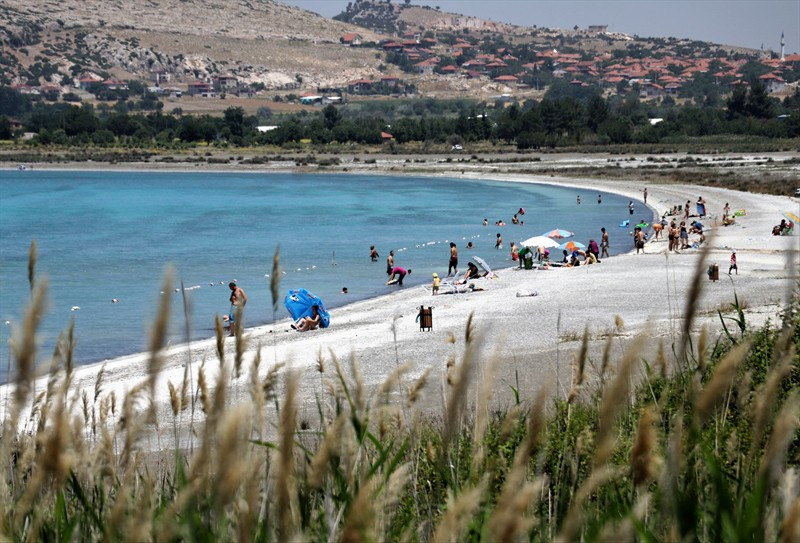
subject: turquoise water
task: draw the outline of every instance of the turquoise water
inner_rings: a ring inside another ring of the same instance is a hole
[[[548,186],[454,179],[349,175],[70,171],[0,171],[0,340],[6,345],[11,327],[20,320],[29,297],[26,261],[31,240],[38,242],[37,276],[46,276],[49,284],[48,312],[42,324],[40,360],[50,354],[59,332],[74,318],[77,341],[75,356],[80,364],[146,350],[149,326],[154,316],[166,265],[170,263],[189,290],[192,339],[212,337],[214,313],[228,313],[229,281],[236,279],[248,295],[246,325],[269,323],[273,316],[269,285],[274,249],[281,244],[281,297],[290,288],[306,287],[323,298],[329,308],[391,291],[385,284],[385,256],[394,248],[396,264],[414,270],[401,289],[429,282],[433,271],[446,276],[450,241],[459,244],[461,272],[472,255],[480,256],[496,267],[510,266],[509,244],[557,227],[575,231],[577,240],[599,239],[601,225],[610,229],[613,251],[628,251],[630,236],[616,225],[628,218],[627,199],[604,193],[602,205],[597,205],[597,194],[582,194],[582,205],[576,205],[576,191]],[[173,292],[172,342],[183,340],[181,294]],[[526,209],[523,226],[511,225],[511,216],[522,206]],[[373,243],[380,254],[379,262],[373,264],[367,255]],[[498,231],[505,241],[503,251],[493,249]],[[8,354],[0,352],[0,363],[5,370]],[[281,302],[277,318],[287,316]],[[504,227],[493,226],[501,218],[509,224]],[[465,249],[468,240],[474,243],[473,251]]]

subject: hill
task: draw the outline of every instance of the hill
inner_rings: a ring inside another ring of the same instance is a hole
[[[261,83],[270,88],[293,87],[302,82],[316,86],[334,85],[378,71],[374,53],[357,49],[341,55],[339,39],[345,33],[357,31],[373,39],[378,37],[375,33],[270,0],[215,1],[199,0],[149,0],[141,2],[82,0],[39,1],[35,0],[0,1],[0,61],[4,68],[3,83],[62,84],[88,73],[123,78],[147,78],[150,73],[161,70],[180,81],[209,78],[220,73],[234,75],[247,83]]]

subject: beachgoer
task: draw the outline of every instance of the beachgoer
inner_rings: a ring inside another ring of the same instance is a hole
[[[585,254],[585,258],[584,263],[585,265],[589,265],[597,263],[597,260],[595,254],[590,251],[586,251]]]
[[[600,262],[599,258],[600,254],[600,251],[597,243],[594,239],[590,239],[587,247],[587,251],[593,254],[597,262]]]
[[[344,294],[348,294],[349,292],[349,291],[347,287],[343,287],[341,293]]]
[[[518,252],[519,269],[522,269],[525,264],[525,260],[532,260],[532,253],[530,247],[523,246]]]
[[[502,249],[502,238],[500,233],[497,233],[497,237],[495,247],[497,250]]]
[[[730,259],[730,265],[728,274],[730,275],[732,270],[736,270],[736,275],[738,275],[738,268],[737,263],[736,252],[737,251],[733,250]]]
[[[486,218],[484,218],[483,222],[483,226],[488,226],[488,219]]]
[[[387,275],[391,275],[392,271],[392,269],[394,266],[394,254],[393,250],[390,250],[387,259]]]
[[[229,314],[229,336],[235,336],[235,309],[242,311],[247,301],[246,293],[234,282],[230,282],[229,287],[232,292],[229,299],[231,306]]]
[[[635,239],[636,253],[639,254],[640,249],[643,254],[644,253],[645,241],[645,236],[644,232],[640,227],[636,227],[634,237]]]
[[[448,277],[452,275],[457,275],[458,257],[457,247],[455,243],[451,241],[450,246],[450,255],[448,269]]]
[[[565,249],[561,252],[563,252],[563,258],[562,262],[566,264],[567,263],[569,262],[569,252]]]
[[[680,248],[685,249],[690,248],[688,241],[688,231],[686,225],[683,220],[680,225],[680,240],[681,244]]]
[[[309,317],[304,317],[300,319],[294,324],[291,326],[300,332],[303,332],[315,329],[319,326],[321,318],[318,309],[316,305],[312,307],[312,315]]]
[[[376,250],[374,245],[370,245],[370,258],[372,262],[376,262],[378,260],[379,256],[378,252]]]
[[[723,216],[728,216],[730,213],[730,208],[729,203],[726,202],[723,209]]]
[[[648,193],[646,186],[643,191],[644,202],[645,204],[647,203],[647,199]]]
[[[472,262],[468,262],[467,267],[464,277],[457,283],[461,284],[465,284],[469,278],[473,279],[479,276],[479,271],[476,265]]]
[[[602,202],[602,196],[600,193],[598,196],[598,204],[601,204]]]
[[[512,224],[519,224],[519,221],[517,216],[516,214],[512,216]]]
[[[632,215],[634,214],[634,203],[631,201],[629,201],[629,205],[628,206],[629,210],[629,214]]]
[[[435,273],[432,273],[433,280],[432,287],[432,295],[436,295],[438,293],[440,284],[440,279],[437,273],[433,272]]]
[[[467,243],[466,247],[467,249],[471,249],[473,248],[473,244],[471,241]]]
[[[409,269],[407,270],[398,266],[396,266],[391,269],[390,277],[386,284],[388,285],[395,284],[402,285],[404,277],[411,274],[413,270]]]
[[[688,219],[690,215],[690,208],[691,204],[690,200],[687,200],[684,211],[684,220],[688,220]]]
[[[519,248],[516,245],[512,240],[511,245],[511,255],[512,261],[517,261],[518,259]]]
[[[608,251],[609,243],[609,237],[606,230],[603,226],[601,229],[602,234],[600,248],[601,246],[601,257],[608,257],[609,255]]]
[[[663,228],[663,222],[653,223],[652,227],[654,231],[654,235],[655,233],[654,239],[658,239],[661,237],[661,233]]]
[[[517,213],[520,215],[524,215],[525,213],[525,212],[524,208],[520,207]]]
[[[580,201],[580,195],[577,195],[577,203],[579,206],[581,202]]]

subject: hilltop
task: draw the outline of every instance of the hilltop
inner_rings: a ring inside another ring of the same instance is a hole
[[[232,74],[246,83],[259,83],[269,88],[291,88],[303,83],[321,86],[336,84],[377,72],[377,61],[369,51],[349,51],[346,56],[339,52],[339,36],[356,30],[374,39],[379,37],[368,31],[271,0],[218,1],[188,0],[162,0],[131,3],[122,1],[70,0],[42,2],[35,0],[0,1],[0,40],[6,83],[66,84],[87,74],[108,75],[122,79],[148,78],[153,72],[162,71],[172,80],[207,79],[220,74]]]

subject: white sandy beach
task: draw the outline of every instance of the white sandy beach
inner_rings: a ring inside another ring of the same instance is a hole
[[[329,328],[300,334],[291,330],[288,318],[271,325],[245,330],[248,346],[241,377],[233,381],[233,401],[248,401],[250,365],[261,343],[261,376],[278,362],[301,375],[301,417],[315,414],[315,395],[322,391],[316,362],[321,355],[327,361],[327,372],[332,371],[331,356],[336,355],[349,373],[351,355],[356,358],[367,386],[380,384],[400,364],[414,364],[405,379],[410,380],[429,368],[433,369],[425,391],[429,405],[438,407],[448,359],[460,360],[464,347],[464,333],[468,317],[473,312],[475,329],[486,337],[481,366],[492,356],[499,358],[495,400],[507,404],[513,399],[510,387],[517,380],[525,398],[543,386],[554,392],[568,390],[572,356],[587,325],[593,342],[590,357],[596,359],[606,337],[614,328],[615,314],[625,321],[614,350],[623,349],[636,336],[643,335],[651,342],[663,341],[668,351],[680,332],[689,287],[701,257],[697,248],[667,255],[667,242],[649,240],[643,254],[625,254],[605,259],[598,265],[525,272],[514,268],[497,270],[497,278],[476,281],[485,291],[432,297],[429,288],[408,286],[385,295],[334,309]],[[797,276],[800,239],[796,226],[793,236],[772,236],[771,231],[787,211],[798,213],[798,199],[678,184],[648,184],[648,204],[659,212],[702,196],[706,201],[709,214],[704,220],[710,252],[708,262],[720,266],[720,282],[711,282],[704,276],[695,329],[705,324],[719,330],[718,308],[726,309],[734,300],[734,290],[747,309],[748,322],[755,325],[776,319]],[[160,427],[172,427],[168,382],[180,387],[186,364],[191,364],[194,384],[202,365],[212,384],[219,366],[213,338],[172,347],[165,352],[165,365],[156,384]],[[147,377],[147,353],[143,353],[76,368],[73,389],[78,398],[84,389],[92,398],[99,369],[104,368],[102,394],[116,393],[118,400]],[[589,194],[605,190],[641,202],[642,182],[491,175],[491,178],[523,183],[536,182],[573,186]],[[611,246],[632,247],[629,229],[608,225]],[[420,305],[433,307],[433,331],[423,332],[415,321]],[[726,201],[733,210],[746,209],[747,214],[726,228],[719,221]],[[727,276],[731,248],[737,250],[739,275]],[[226,338],[226,357],[233,360],[235,339]],[[36,388],[45,389],[47,376],[41,377]],[[8,392],[1,387],[0,396],[4,402]],[[537,296],[517,296],[524,292],[535,292]]]

